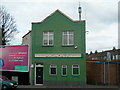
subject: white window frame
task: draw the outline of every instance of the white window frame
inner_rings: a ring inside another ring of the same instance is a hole
[[[63,76],[67,76],[67,67],[68,67],[65,63],[63,66],[62,64],[61,71],[61,75]],[[66,75],[63,75],[63,69],[65,65],[66,71]]]
[[[52,31],[43,31],[43,42],[43,46],[53,46],[54,45],[54,32]],[[45,34],[44,33],[47,32],[46,36],[47,34],[47,45],[44,44],[44,39],[45,41],[44,36]],[[49,39],[50,35],[52,35],[53,36],[52,39],[52,44],[49,44],[50,37]],[[52,34],[49,33],[52,32]]]
[[[80,75],[80,65],[76,64],[73,64],[72,67],[72,74],[73,76],[77,76]],[[73,68],[78,68],[78,74],[73,74]],[[78,65],[78,67],[74,67],[74,65]]]
[[[57,75],[57,65],[55,64],[50,64],[49,71],[49,75]],[[51,74],[51,68],[56,68],[56,74]],[[55,65],[55,67],[52,67],[52,65]]]
[[[62,45],[65,46],[70,46],[74,45],[74,34],[73,30],[66,30],[62,32]],[[71,45],[69,41],[70,35],[73,35],[73,39],[72,37],[73,40],[73,43]],[[64,36],[67,35],[67,44],[64,44]],[[73,34],[68,33],[70,32],[73,32]],[[67,34],[64,33],[67,32]]]

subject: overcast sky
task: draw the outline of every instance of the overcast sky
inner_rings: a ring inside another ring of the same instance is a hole
[[[82,12],[82,19],[85,20],[86,20],[86,31],[90,31],[87,33],[86,34],[86,50],[89,54],[90,51],[94,51],[93,52],[96,50],[101,51],[112,49],[115,45],[116,48],[118,48],[118,1],[120,0],[0,0],[0,5],[1,5],[5,6],[8,12],[15,18],[19,33],[18,33],[12,41],[11,44],[14,45],[20,45],[22,42],[22,36],[26,34],[30,29],[31,31],[31,22],[40,22],[57,9],[61,10],[61,11],[72,19],[74,20],[78,20],[78,10],[79,2],[81,2]]]

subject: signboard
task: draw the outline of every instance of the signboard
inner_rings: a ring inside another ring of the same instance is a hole
[[[0,50],[0,70],[5,71],[17,71],[28,72],[28,68],[29,70],[28,65],[28,46],[26,45],[24,46],[9,46],[1,47]]]
[[[81,57],[81,54],[79,53],[76,53],[72,54],[35,54],[35,57]]]

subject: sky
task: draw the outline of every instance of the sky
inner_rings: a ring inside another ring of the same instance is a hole
[[[30,29],[31,31],[31,23],[34,22],[40,22],[56,10],[58,9],[61,10],[61,11],[72,19],[74,20],[78,20],[79,19],[78,15],[78,11],[79,1],[82,8],[82,20],[86,20],[86,31],[89,31],[87,32],[86,33],[86,52],[89,53],[91,52],[89,51],[95,52],[96,49],[99,52],[112,49],[114,47],[118,48],[118,1],[120,0],[0,0],[0,5],[5,6],[5,7],[10,14],[15,18],[17,26],[19,32],[14,38],[11,42],[11,45],[20,45],[22,42],[22,38]]]

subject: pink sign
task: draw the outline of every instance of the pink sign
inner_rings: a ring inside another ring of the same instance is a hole
[[[5,71],[26,71],[27,73],[28,69],[28,46],[26,45],[24,46],[7,46],[0,48],[0,70]]]

